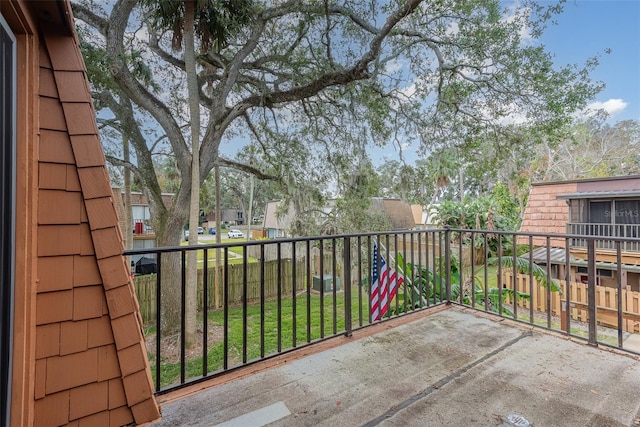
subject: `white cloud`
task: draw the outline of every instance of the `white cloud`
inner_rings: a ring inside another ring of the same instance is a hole
[[[402,70],[403,66],[402,62],[399,60],[395,59],[388,61],[385,65],[385,72],[388,74],[394,74]]]
[[[628,106],[628,102],[625,102],[623,99],[618,98],[614,99],[610,99],[606,101],[602,102],[598,101],[588,104],[586,108],[586,114],[593,114],[599,111],[603,111],[610,117],[615,115],[621,112]]]
[[[446,30],[446,34],[450,36],[456,36],[459,32],[459,23],[455,21],[453,21],[449,23]]]
[[[412,98],[416,95],[417,89],[416,83],[415,82],[407,86],[404,87],[399,90],[402,94],[408,98]]]

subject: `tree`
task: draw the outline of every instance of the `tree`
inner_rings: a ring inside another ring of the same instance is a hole
[[[196,64],[196,35],[198,36],[201,50],[206,52],[213,46],[219,51],[232,31],[233,26],[228,24],[248,21],[248,14],[244,13],[248,5],[248,1],[238,0],[227,2],[217,2],[190,0],[143,0],[142,3],[152,15],[152,28],[157,31],[172,31],[172,47],[175,52],[184,48],[184,70],[186,75],[189,116],[191,159],[190,166],[191,170],[189,200],[189,245],[198,245],[198,231],[200,212],[200,127],[201,123],[199,95],[200,88]],[[195,337],[196,327],[197,275],[197,252],[193,251],[188,254],[187,265],[186,309],[186,340],[190,344]],[[231,20],[225,19],[227,14],[233,18]]]
[[[534,179],[538,181],[550,181],[630,175],[640,173],[640,157],[636,155],[640,141],[640,121],[628,120],[613,124],[609,124],[605,121],[606,117],[595,116],[588,119],[571,127],[563,138],[540,145],[536,151],[532,167]]]
[[[498,0],[482,0],[475,2],[409,0],[400,2],[283,1],[257,5],[254,10],[215,15],[235,30],[227,34],[226,43],[213,50],[199,44],[195,56],[198,81],[197,102],[202,110],[202,135],[199,142],[199,173],[195,180],[189,179],[193,172],[192,158],[183,124],[187,122],[188,102],[182,81],[189,67],[186,60],[171,53],[169,35],[152,26],[150,16],[137,8],[136,0],[118,0],[107,14],[90,3],[74,3],[74,14],[96,35],[90,42],[105,52],[106,68],[122,95],[154,119],[175,157],[182,178],[172,207],[164,206],[153,169],[141,171],[150,165],[141,161],[147,154],[137,153],[137,165],[131,165],[147,191],[156,216],[158,238],[161,245],[176,244],[188,215],[192,181],[203,182],[214,166],[231,166],[280,183],[285,194],[296,206],[296,212],[311,212],[310,204],[319,204],[336,182],[326,166],[342,156],[356,158],[373,144],[380,146],[418,138],[424,150],[453,145],[461,148],[486,134],[514,134],[522,130],[504,123],[515,112],[527,119],[528,132],[550,135],[566,124],[571,114],[599,89],[587,76],[597,61],[591,61],[583,67],[554,68],[550,55],[541,47],[523,39],[523,34],[539,37],[549,19],[562,8],[556,4],[545,8],[534,1],[522,1],[522,8],[502,10]],[[268,172],[223,157],[220,145],[232,143],[239,137],[251,138],[270,167]],[[146,58],[158,91],[136,77],[134,56]],[[239,23],[234,17],[251,15],[251,22]],[[219,9],[232,2],[214,3]],[[136,150],[145,150],[130,138]]]

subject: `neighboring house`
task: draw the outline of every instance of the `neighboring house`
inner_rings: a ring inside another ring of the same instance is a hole
[[[526,232],[571,234],[610,237],[640,237],[640,176],[617,177],[533,184],[524,214],[521,231]],[[607,286],[615,286],[617,282],[617,256],[614,243],[603,240],[596,242],[597,283]],[[624,288],[640,291],[640,245],[635,242],[621,244],[622,268],[621,280]],[[587,282],[587,245],[585,239],[569,239],[571,274],[572,280]],[[556,277],[563,278],[564,272],[566,239],[550,239],[549,249],[552,271]],[[533,243],[537,248],[534,252],[534,262],[545,264],[547,259],[546,237],[533,237]],[[524,238],[519,243],[528,243]]]
[[[157,246],[155,233],[148,200],[146,196],[140,192],[131,192],[132,223],[131,228],[133,236],[133,244],[132,249],[140,249],[153,248]],[[124,200],[124,191],[120,188],[114,187],[112,188],[114,203],[119,220],[120,231],[124,236],[126,228],[126,216]],[[165,205],[168,209],[173,206],[174,193],[162,193],[162,198]],[[142,255],[132,256],[132,259],[135,263]]]
[[[282,200],[277,201],[273,201],[267,202],[265,209],[262,226],[266,233],[268,238],[282,238],[287,237],[290,227],[295,215],[293,205],[289,205],[288,211],[281,215],[278,214],[281,212]]]
[[[406,202],[399,199],[377,198],[373,198],[371,208],[373,212],[377,212],[387,216],[390,224],[391,230],[410,230],[415,228],[417,224],[412,213],[411,206]]]
[[[379,212],[385,215],[389,220],[391,230],[408,230],[413,229],[419,224],[414,216],[411,206],[406,202],[396,199],[372,198],[371,209],[374,212]],[[277,214],[281,211],[282,201],[271,201],[266,204],[263,226],[267,233],[267,237],[274,238],[288,237],[291,224],[295,217],[295,211],[291,204],[287,210],[280,218]],[[328,200],[327,205],[322,210],[325,215],[329,215],[335,204],[335,200]],[[323,221],[323,218],[318,218],[319,222]]]
[[[221,224],[232,225],[241,225],[245,224],[244,215],[243,210],[235,208],[226,208],[221,210]],[[212,211],[205,215],[205,220],[202,225],[203,227],[208,228],[216,228],[216,218],[215,211]]]
[[[426,223],[427,215],[424,211],[423,207],[420,205],[411,205],[411,209],[412,213],[414,219],[415,227],[419,229],[423,229],[426,228]]]
[[[2,0],[0,4],[0,86],[0,162],[0,213],[0,381],[0,425],[23,426],[86,425],[116,426],[147,423],[159,418],[159,410],[154,396],[139,310],[128,268],[122,255],[123,246],[104,157],[101,147],[85,69],[68,0],[29,1],[23,0]]]

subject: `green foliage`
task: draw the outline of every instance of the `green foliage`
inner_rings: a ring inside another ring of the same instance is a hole
[[[195,17],[194,30],[201,43],[201,49],[205,52],[213,47],[218,51],[225,47],[229,38],[243,26],[250,22],[254,12],[254,0],[140,0],[142,4],[152,15],[152,22],[155,28],[162,30],[169,29],[173,32],[172,46],[175,51],[179,50],[182,46],[184,27],[185,3],[191,1],[195,4]]]
[[[486,305],[490,311],[497,312],[500,306],[503,314],[514,317],[513,313],[505,305],[505,301],[522,300],[529,300],[531,295],[506,288],[485,288],[479,278],[480,269],[476,272],[476,276],[462,280],[461,268],[457,256],[453,253],[450,259],[449,277],[451,285],[450,295],[453,301],[459,301],[466,305]],[[439,303],[446,300],[446,264],[442,258],[437,259],[434,268],[427,267],[405,262],[403,255],[398,253],[396,261],[396,267],[398,271],[405,279],[409,293],[402,296],[402,303],[414,308],[425,305],[427,301],[431,304]],[[544,287],[550,287],[551,291],[562,293],[561,288],[555,280],[547,281],[546,271],[536,264],[529,264],[529,260],[522,258],[516,258],[516,270],[523,274],[532,274],[537,282]],[[513,267],[513,257],[491,258],[488,265],[501,264],[508,267]]]
[[[513,231],[519,227],[520,217],[520,209],[518,204],[509,193],[508,188],[503,184],[497,183],[491,195],[472,198],[468,197],[461,201],[444,200],[437,209],[438,226],[463,229]]]
[[[133,123],[145,112],[152,118],[140,122],[153,137],[167,137],[162,147],[138,145],[135,159],[141,186],[156,195],[159,186],[151,157],[161,151],[174,154],[181,179],[176,200],[186,200],[191,188],[190,164],[196,153],[187,142],[191,132],[185,127],[187,104],[198,105],[202,111],[202,136],[199,153],[201,183],[215,165],[238,167],[223,155],[235,150],[240,140],[252,139],[267,167],[253,172],[268,174],[303,217],[300,222],[302,230],[326,199],[337,197],[354,202],[346,205],[356,218],[357,197],[344,197],[354,187],[348,182],[335,182],[349,176],[340,159],[359,162],[372,147],[393,146],[402,155],[403,146],[411,141],[422,154],[443,151],[447,166],[426,175],[425,168],[408,169],[401,166],[389,191],[408,201],[426,205],[459,170],[473,177],[475,195],[484,193],[496,179],[494,173],[482,181],[480,177],[488,168],[475,167],[476,162],[503,163],[502,147],[518,146],[527,134],[529,142],[552,137],[601,87],[590,80],[589,73],[597,64],[593,60],[580,67],[557,68],[541,44],[522,39],[525,33],[537,38],[562,6],[526,0],[507,8],[498,0],[428,2],[413,0],[381,3],[361,0],[341,2],[262,2],[246,0],[153,0],[111,2],[108,13],[96,2],[74,1],[74,16],[96,36],[87,41],[98,50],[87,53],[87,65],[112,77],[112,97],[127,100],[136,110],[127,121]],[[182,44],[186,4],[195,5],[196,15],[198,89],[196,99],[185,97],[186,58],[169,50]],[[154,207],[166,217],[161,223],[173,228],[184,223],[186,211],[177,205]],[[528,118],[525,126],[506,125],[515,115]],[[358,188],[373,188],[359,176]],[[119,115],[113,111],[98,111],[101,116]],[[175,232],[158,229],[159,237]],[[95,85],[107,84],[98,75]],[[158,196],[150,203],[163,204]]]
[[[636,155],[629,155],[636,152],[640,137],[640,120],[627,120],[612,124],[608,123],[606,115],[598,115],[575,124],[566,130],[562,137],[548,142],[536,149],[531,160],[531,167],[533,179],[537,181],[553,181],[631,175],[640,173],[640,158]]]
[[[530,264],[528,259],[521,257],[515,257],[516,271],[522,274],[532,274],[537,283],[544,287],[550,287],[552,292],[558,292],[562,294],[561,286],[552,278],[549,283],[547,280],[547,272],[541,267],[534,263]],[[499,264],[513,268],[514,262],[514,257],[510,256],[504,256],[506,257],[492,258],[488,260],[489,265],[495,265]]]

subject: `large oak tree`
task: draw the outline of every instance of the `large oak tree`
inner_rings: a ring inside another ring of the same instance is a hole
[[[305,211],[304,204],[313,203],[318,186],[333,187],[340,174],[327,164],[348,165],[344,158],[361,159],[370,147],[413,142],[427,151],[442,146],[471,144],[482,136],[512,134],[526,124],[528,134],[549,135],[566,124],[573,113],[595,94],[600,87],[590,81],[588,74],[598,61],[593,60],[583,66],[555,67],[551,57],[536,40],[561,6],[524,0],[503,9],[504,3],[497,0],[364,0],[254,1],[250,21],[237,25],[225,43],[214,48],[196,41],[195,52],[200,120],[203,129],[193,149],[190,145],[189,114],[185,56],[171,49],[172,33],[153,26],[153,15],[135,0],[118,0],[107,12],[91,2],[74,2],[74,13],[88,28],[88,42],[104,52],[104,69],[118,88],[107,95],[118,101],[124,97],[151,118],[166,140],[182,178],[172,206],[165,206],[151,159],[151,147],[137,130],[130,139],[136,159],[128,164],[150,198],[159,245],[177,245],[187,219],[192,181],[202,183],[215,165],[225,165],[279,181],[299,213]],[[265,170],[224,157],[225,148],[243,138],[254,143]],[[141,62],[150,72],[151,83],[138,77]],[[192,158],[199,158],[197,179],[192,180]]]

